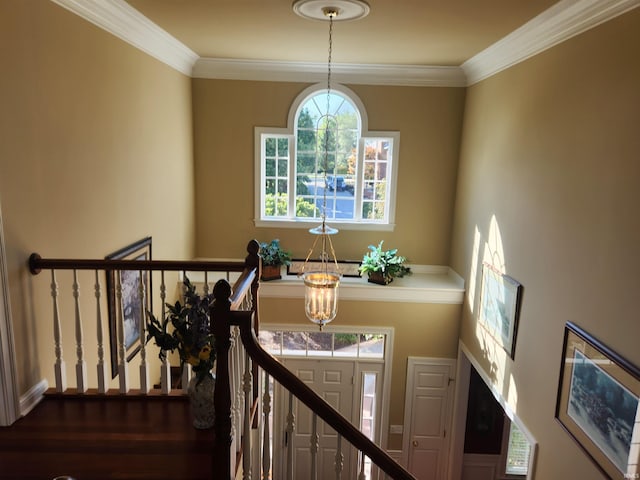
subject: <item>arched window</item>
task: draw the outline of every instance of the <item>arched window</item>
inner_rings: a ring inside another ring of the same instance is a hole
[[[261,226],[273,226],[277,222],[284,226],[309,226],[305,223],[317,223],[322,216],[322,208],[326,197],[326,218],[333,225],[343,228],[393,229],[395,197],[395,175],[399,142],[399,132],[367,132],[367,118],[363,105],[354,93],[342,86],[333,87],[328,95],[326,87],[314,86],[304,91],[291,106],[288,129],[256,128],[256,225]]]

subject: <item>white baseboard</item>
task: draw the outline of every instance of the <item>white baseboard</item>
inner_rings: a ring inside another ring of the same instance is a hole
[[[48,383],[45,378],[31,388],[28,392],[20,397],[20,415],[23,416],[27,415],[42,399],[44,394],[48,388]]]

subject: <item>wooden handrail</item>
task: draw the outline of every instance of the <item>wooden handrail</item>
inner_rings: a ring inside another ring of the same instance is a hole
[[[251,312],[232,312],[231,325],[239,325],[242,342],[252,360],[307,406],[337,432],[368,457],[382,470],[394,480],[416,480],[414,476],[402,467],[377,445],[368,438],[350,422],[270,354],[261,347],[251,324],[252,317]]]
[[[28,262],[30,272],[35,275],[39,274],[43,269],[68,270],[122,270],[167,271],[217,271],[242,272],[245,267],[245,261],[186,261],[164,260],[130,260],[108,259],[45,259],[36,253],[32,253]]]

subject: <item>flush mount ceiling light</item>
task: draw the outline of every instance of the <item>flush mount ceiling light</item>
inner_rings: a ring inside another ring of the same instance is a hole
[[[333,21],[345,21],[361,19],[369,14],[370,8],[368,4],[361,0],[298,0],[293,3],[293,9],[295,13],[305,18],[314,20],[327,21],[328,17],[327,12],[335,12]]]
[[[326,225],[327,191],[327,174],[329,167],[329,144],[330,130],[336,126],[336,118],[330,114],[331,83],[332,41],[333,21],[353,20],[365,17],[369,12],[369,5],[359,0],[299,0],[293,3],[293,11],[304,18],[329,22],[329,41],[327,77],[327,107],[326,114],[319,120],[320,130],[324,131],[323,152],[323,159],[322,163],[324,180],[323,197],[321,216],[323,222],[319,226],[309,230],[316,238],[306,258],[301,274],[304,280],[305,290],[305,314],[310,321],[318,325],[320,329],[335,318],[337,312],[338,286],[340,282],[341,275],[330,236],[339,231]],[[321,247],[319,262],[308,263],[311,256],[319,240]]]

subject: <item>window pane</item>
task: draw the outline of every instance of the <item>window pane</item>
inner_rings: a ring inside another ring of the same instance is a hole
[[[267,194],[267,195],[271,195],[275,194],[275,180],[269,179],[265,181],[265,190]]]
[[[282,332],[283,338],[283,355],[306,355],[307,339],[307,332]]]
[[[276,152],[276,139],[274,138],[267,138],[265,141],[265,148],[266,156],[272,157],[275,156]]]
[[[278,138],[277,144],[278,148],[278,155],[288,157],[288,139],[286,138]]]
[[[273,332],[265,330],[261,330],[259,333],[259,341],[262,346],[270,353],[274,355],[281,355],[281,350],[282,332]]]
[[[278,162],[278,176],[283,177],[287,177],[288,175],[288,161],[285,159],[280,159]]]
[[[288,182],[285,178],[285,180],[278,180],[277,184],[277,188],[279,193],[287,193],[288,186]]]
[[[530,450],[530,445],[526,438],[514,422],[511,422],[505,474],[521,475],[525,475],[528,473],[528,469]]]
[[[366,335],[361,335],[360,344],[360,357],[371,358],[383,358],[384,354],[384,335],[364,334]]]
[[[271,177],[275,176],[276,172],[276,163],[275,159],[269,158],[271,159],[266,159],[265,166],[265,172],[266,176]]]
[[[313,198],[306,197],[302,197],[298,196],[296,199],[296,216],[303,218],[319,218],[320,214],[319,210],[314,204]]]
[[[307,153],[301,153],[299,152],[297,156],[296,169],[297,167],[297,173],[301,174],[304,173],[312,174],[315,173],[316,159],[315,152]]]
[[[331,333],[319,332],[309,332],[308,337],[308,356],[331,356],[333,348],[332,341],[333,336]]]
[[[351,333],[334,333],[334,356],[351,357],[357,357],[358,353],[358,335]]]

